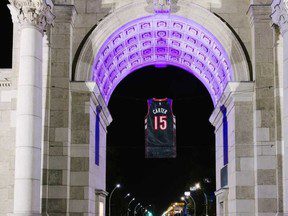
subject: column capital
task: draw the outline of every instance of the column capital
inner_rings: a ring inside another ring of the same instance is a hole
[[[248,16],[249,14],[250,21],[250,25],[253,26],[255,25],[255,23],[264,23],[268,22],[268,24],[271,20],[270,16],[269,16],[271,13],[271,9],[270,4],[250,4],[249,8],[247,12]]]
[[[282,35],[283,35],[287,32],[288,28],[288,0],[273,0],[272,5],[271,3],[272,12],[271,16],[273,24],[275,24],[279,26]]]
[[[53,24],[53,21],[55,17],[52,12],[53,4],[51,0],[9,0],[10,4],[11,5],[8,5],[12,17],[13,23],[19,23],[22,27],[26,25],[32,25],[36,27],[42,32],[48,25]]]

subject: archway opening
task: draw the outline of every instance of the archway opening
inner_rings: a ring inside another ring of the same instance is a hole
[[[201,181],[205,184],[205,189],[212,200],[215,189],[215,146],[214,129],[208,120],[214,108],[212,99],[209,93],[203,84],[197,78],[186,71],[178,67],[170,66],[163,68],[157,68],[153,66],[144,67],[129,75],[121,81],[114,91],[109,102],[109,109],[113,118],[112,124],[108,127],[107,150],[107,190],[111,191],[117,182],[123,183],[123,189],[113,195],[112,210],[111,215],[117,216],[126,214],[128,199],[124,198],[128,192],[137,198],[135,204],[140,202],[144,205],[152,205],[151,209],[155,215],[161,215],[168,207],[171,203],[179,201],[185,190],[194,183]],[[147,99],[153,97],[168,97],[174,100],[173,105],[173,109],[177,119],[177,159],[145,159],[144,152],[145,145],[144,120],[147,110]],[[199,215],[204,211],[204,198],[202,192],[194,194]],[[213,215],[215,211],[213,202],[210,201],[210,215]],[[205,182],[205,179],[210,179],[212,183]]]

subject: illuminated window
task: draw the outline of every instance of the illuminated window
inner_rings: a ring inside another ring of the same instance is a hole
[[[99,202],[99,216],[104,216],[104,203],[103,202]]]

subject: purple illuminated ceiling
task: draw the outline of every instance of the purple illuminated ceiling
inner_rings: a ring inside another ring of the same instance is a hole
[[[173,15],[158,14],[138,19],[126,24],[120,28],[106,40],[95,58],[93,69],[93,81],[96,81],[107,104],[117,84],[130,73],[142,67],[149,65],[155,65],[159,66],[167,64],[183,68],[191,73],[201,80],[208,90],[215,105],[221,96],[227,84],[232,78],[232,70],[230,62],[224,49],[217,39],[208,31],[203,27],[190,20]]]

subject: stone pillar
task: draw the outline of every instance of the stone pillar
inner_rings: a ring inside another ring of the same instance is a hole
[[[253,50],[252,53],[253,77],[255,81],[255,87],[253,103],[254,133],[254,146],[255,184],[255,215],[259,215],[268,214],[273,215],[279,212],[278,208],[281,201],[277,195],[278,193],[278,184],[277,179],[279,178],[278,173],[277,158],[275,116],[276,118],[275,106],[276,108],[274,95],[275,91],[274,54],[273,50],[274,46],[274,38],[269,16],[271,12],[270,4],[259,3],[259,4],[250,5],[249,11],[251,24]]]
[[[271,17],[274,24],[278,25],[280,27],[280,31],[283,38],[283,75],[279,79],[283,79],[283,96],[282,123],[283,148],[282,153],[283,163],[282,161],[283,169],[283,195],[284,215],[288,214],[288,132],[287,134],[288,128],[288,74],[287,70],[288,66],[288,32],[287,34],[288,26],[288,5],[287,1],[281,0],[274,0],[271,5],[272,11]]]
[[[47,33],[50,42],[49,47],[44,47],[44,51],[50,56],[45,60],[45,53],[43,57],[43,67],[47,70],[47,74],[43,68],[43,80],[44,82],[42,90],[47,92],[46,97],[43,93],[43,100],[46,100],[45,114],[44,151],[43,175],[42,196],[42,213],[51,215],[58,213],[66,213],[69,208],[69,190],[70,180],[69,176],[70,168],[70,158],[71,132],[69,116],[70,112],[69,84],[72,64],[73,59],[71,53],[71,44],[74,39],[73,33],[74,25],[74,19],[76,15],[76,11],[74,5],[57,4],[54,1],[53,14],[56,16],[53,27]]]
[[[106,142],[107,126],[111,123],[112,118],[105,103],[97,85],[95,82],[70,82],[70,102],[71,112],[70,116],[71,128],[71,147],[70,149],[71,155],[70,171],[69,176],[71,180],[70,187],[69,214],[80,215],[95,214],[99,216],[99,212],[105,212],[105,202],[107,194],[106,189]],[[95,153],[99,155],[99,160],[96,161]],[[98,120],[99,126],[98,130],[95,128]],[[99,107],[101,107],[101,112],[99,112]],[[96,119],[97,114],[100,119]],[[96,139],[98,139],[98,144],[97,146]]]
[[[47,24],[51,24],[54,18],[51,12],[52,4],[48,4],[43,0],[36,0],[32,1],[26,0],[10,0],[11,5],[9,7],[14,20],[16,18],[20,25],[20,50],[19,69],[17,101],[16,136],[15,161],[14,205],[14,214],[18,215],[39,215],[41,212],[41,201],[40,197],[41,179],[41,156],[42,122],[42,47],[43,31]]]
[[[213,112],[210,118],[210,122],[214,125],[215,129],[216,143],[216,190],[215,194],[217,199],[217,215],[234,216],[250,216],[255,215],[254,196],[254,168],[253,135],[253,98],[254,82],[230,82],[227,86],[220,100],[218,105]],[[221,110],[222,104],[227,110],[226,114],[228,125],[228,162],[227,166],[228,178],[228,184],[221,187],[221,170],[223,166],[223,114]]]

